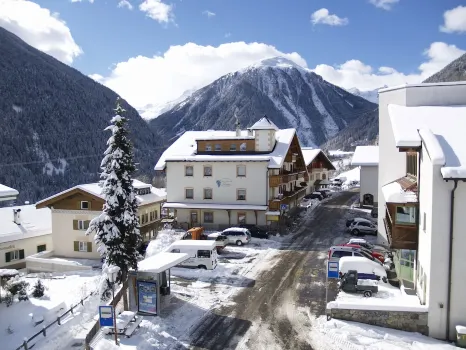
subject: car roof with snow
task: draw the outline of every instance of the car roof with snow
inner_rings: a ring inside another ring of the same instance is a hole
[[[343,264],[347,263],[364,264],[376,264],[377,266],[381,265],[375,261],[367,259],[366,257],[352,256],[344,256],[346,257],[341,257],[339,261],[339,264],[340,268]]]
[[[352,218],[353,222],[367,222],[371,223],[373,222],[369,219],[363,218],[356,217],[358,218],[353,218],[353,220]]]
[[[221,232],[224,232],[233,231],[247,233],[249,230],[247,228],[235,227],[232,227],[228,228]]]
[[[215,248],[216,244],[216,242],[215,241],[207,240],[180,240],[171,244],[169,248],[167,250],[178,247],[187,246],[191,246],[200,249],[204,248],[207,249],[211,249]]]
[[[351,238],[350,237],[349,242],[356,243],[371,244],[371,243],[364,239],[360,238]]]

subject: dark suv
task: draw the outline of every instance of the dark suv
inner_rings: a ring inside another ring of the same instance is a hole
[[[240,225],[239,227],[248,229],[251,233],[251,236],[257,238],[268,239],[269,237],[269,233],[265,230],[255,225],[249,224],[242,224],[244,225]]]

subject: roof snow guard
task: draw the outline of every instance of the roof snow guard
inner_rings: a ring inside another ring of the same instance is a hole
[[[399,148],[417,148],[424,147],[428,152],[430,159],[433,164],[441,167],[441,174],[444,179],[466,179],[466,147],[464,147],[464,130],[466,130],[466,106],[427,106],[409,107],[390,104],[388,110],[396,145]]]
[[[251,130],[274,130],[278,131],[280,129],[266,116],[265,116],[262,118],[249,128]]]

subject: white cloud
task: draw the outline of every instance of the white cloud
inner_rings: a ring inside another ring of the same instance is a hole
[[[71,0],[72,3],[82,2],[85,0]],[[94,3],[94,0],[86,0],[90,3]]]
[[[377,7],[389,11],[387,10],[391,10],[392,6],[400,1],[398,0],[369,0],[370,3]]]
[[[209,18],[216,16],[216,14],[214,12],[207,10],[206,10],[201,13],[205,15]]]
[[[166,4],[160,0],[145,0],[139,5],[139,9],[143,12],[145,12],[148,17],[153,19],[160,23],[165,23],[174,22],[173,6]]]
[[[120,0],[118,4],[118,7],[121,8],[125,7],[130,10],[132,10],[133,9],[133,5],[127,0]]]
[[[461,33],[466,33],[466,6],[459,6],[453,9],[445,11],[444,15],[444,25],[440,27],[440,31],[448,33],[452,33],[456,32]]]
[[[348,18],[341,18],[334,14],[330,14],[327,8],[321,8],[313,13],[311,16],[311,20],[314,25],[319,24],[324,24],[332,26],[340,26],[347,25],[349,22]]]
[[[60,17],[58,13],[53,13],[37,4],[30,1],[20,0],[0,0],[0,26],[15,34],[30,45],[46,53],[67,64],[71,64],[76,57],[83,53],[81,49],[74,40],[69,29],[66,24]]]
[[[182,95],[185,91],[199,88],[208,84],[225,74],[241,69],[262,59],[277,56],[284,56],[305,67],[307,62],[297,53],[284,53],[278,50],[274,46],[258,43],[232,42],[215,47],[211,46],[203,46],[191,43],[179,46],[172,46],[164,53],[151,57],[139,56],[131,58],[127,61],[116,64],[109,76],[103,77],[94,74],[92,78],[104,84],[115,91],[130,102],[136,109],[142,109],[149,105],[159,105],[177,98]]]
[[[429,77],[443,68],[452,61],[466,52],[453,45],[449,45],[442,42],[434,42],[422,54],[428,59],[418,67],[419,71],[411,74],[405,74],[396,70],[395,68],[383,66],[375,70],[370,66],[358,60],[351,60],[337,66],[332,66],[324,64],[317,65],[314,71],[328,81],[333,84],[346,88],[356,87],[361,90],[372,90],[385,85],[392,86],[408,83],[419,83]]]

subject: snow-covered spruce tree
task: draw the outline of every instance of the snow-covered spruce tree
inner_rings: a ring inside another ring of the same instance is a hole
[[[116,282],[123,283],[124,293],[123,291],[124,308],[128,311],[127,287],[128,272],[130,268],[137,269],[137,261],[139,254],[137,250],[141,240],[137,212],[138,206],[132,182],[132,175],[135,170],[135,165],[133,158],[132,144],[128,138],[128,132],[126,128],[127,119],[122,114],[126,111],[121,107],[119,97],[115,111],[116,115],[111,119],[111,125],[105,129],[113,132],[107,142],[108,148],[104,153],[104,157],[101,163],[102,172],[101,177],[102,194],[105,200],[103,211],[100,215],[91,221],[86,234],[95,233],[95,241],[98,251],[103,258],[104,266],[116,265],[121,269]]]

